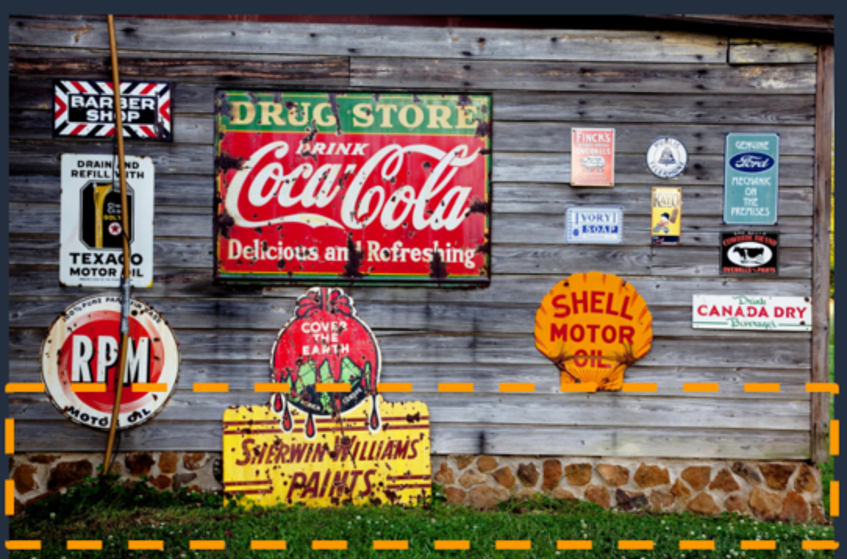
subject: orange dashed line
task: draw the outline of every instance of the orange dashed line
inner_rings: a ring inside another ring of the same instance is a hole
[[[201,392],[224,393],[229,392],[229,387],[228,383],[193,383],[193,392]]]
[[[470,550],[470,542],[467,540],[436,540],[434,544],[435,550]]]
[[[806,392],[825,392],[833,394],[839,394],[839,385],[835,383],[806,383]]]
[[[745,383],[745,393],[776,393],[780,392],[781,388],[779,383]]]
[[[560,390],[561,388],[561,392],[578,392],[576,393],[588,392],[592,393],[597,391],[598,384],[593,382],[586,383],[561,383]]]
[[[226,550],[226,544],[224,540],[190,540],[190,550]]]
[[[837,550],[839,547],[839,543],[835,541],[812,541],[804,540],[802,543],[802,550]]]
[[[500,383],[499,388],[499,392],[512,392],[531,393],[535,392],[535,383]]]
[[[164,541],[160,540],[130,540],[128,543],[128,550],[164,550]]]
[[[474,383],[438,383],[438,392],[474,392]]]
[[[683,540],[679,542],[679,550],[715,550],[715,542],[712,540]]]
[[[409,546],[408,541],[404,540],[373,540],[373,550],[408,550]]]
[[[132,390],[136,392],[167,392],[168,388],[166,383],[132,383]]]
[[[251,550],[286,550],[287,544],[285,540],[251,540]]]
[[[351,388],[350,383],[319,383],[321,382],[315,384],[315,390],[318,392],[350,392]]]
[[[8,516],[13,516],[15,512],[14,493],[15,490],[14,485],[14,480],[9,479],[5,481],[5,514]]]
[[[102,550],[102,540],[67,540],[67,550]]]
[[[10,455],[14,454],[15,441],[14,440],[14,419],[8,418],[5,422],[5,453]]]
[[[8,550],[41,550],[41,540],[12,540],[10,541],[6,541],[5,545]]]
[[[776,550],[776,540],[741,540],[741,550]]]
[[[832,420],[830,423],[830,454],[833,456],[838,456],[840,453],[840,420]]]
[[[561,540],[557,542],[557,550],[593,550],[593,541],[587,540]]]
[[[6,393],[38,392],[45,393],[45,387],[44,383],[8,383],[5,388]],[[19,542],[25,542],[24,540]]]
[[[654,393],[658,391],[658,383],[624,383],[622,387],[622,392],[635,392],[650,393]]]
[[[106,383],[71,383],[71,390],[76,393],[106,393]]]
[[[413,392],[413,383],[378,383],[378,391],[381,392],[405,393],[409,393]]]
[[[532,542],[529,540],[496,540],[496,550],[531,550],[532,546]]]
[[[313,550],[347,550],[347,540],[312,540],[312,546]]]
[[[715,393],[719,392],[719,383],[683,383],[683,392],[690,393]]]
[[[619,550],[654,550],[654,542],[651,540],[622,540],[618,542],[618,546]]]
[[[286,383],[281,383],[266,382],[262,383],[254,383],[254,392],[268,392],[272,393],[283,392],[290,392],[290,384]],[[276,541],[269,541],[272,542],[278,542]]]
[[[840,514],[840,481],[831,481],[830,486],[830,517],[838,517]]]

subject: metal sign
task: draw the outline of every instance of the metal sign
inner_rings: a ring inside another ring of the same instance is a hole
[[[812,331],[811,299],[807,297],[738,296],[693,295],[693,328],[706,329],[739,330]]]
[[[653,187],[652,192],[652,219],[651,223],[652,245],[670,245],[677,246],[681,244],[681,188]]]
[[[566,244],[621,244],[623,232],[623,210],[621,206],[566,206],[565,222]]]
[[[591,383],[599,390],[617,391],[622,388],[625,369],[650,352],[652,337],[652,316],[645,302],[632,285],[615,275],[598,272],[574,273],[555,285],[542,301],[536,314],[535,331],[536,348],[559,368],[562,385]]]
[[[778,217],[779,149],[779,133],[727,133],[726,137],[725,156],[724,205],[723,219],[726,224],[775,225]]]
[[[672,137],[662,137],[655,140],[649,148],[646,154],[647,166],[654,175],[660,178],[669,179],[674,178],[682,174],[687,166],[688,158],[687,150],[684,144],[679,140]]]
[[[81,299],[64,310],[52,324],[42,345],[40,355],[42,379],[51,401],[62,414],[75,423],[105,431],[109,430],[116,389],[120,336],[121,301],[118,295],[101,294]],[[118,429],[122,430],[136,427],[152,419],[166,404],[176,388],[180,361],[180,353],[174,334],[165,319],[147,303],[132,298],[129,313],[130,339],[126,368],[123,374],[123,387]],[[104,391],[93,391],[95,384],[105,384]],[[138,384],[159,384],[144,387]]]
[[[423,402],[387,403],[378,395],[381,355],[377,340],[366,324],[358,317],[353,300],[338,288],[313,288],[298,299],[293,317],[280,332],[271,352],[271,379],[281,390],[271,395],[269,405],[227,409],[224,416],[224,488],[228,498],[247,504],[302,503],[312,506],[373,503],[422,505],[431,492],[429,413]]]
[[[387,284],[483,285],[489,283],[490,120],[491,96],[443,95],[218,91],[216,102],[216,176],[217,180],[215,278],[231,281],[289,282],[349,282]]]
[[[615,129],[573,128],[571,144],[571,186],[614,186],[615,174]]]
[[[61,204],[60,281],[63,285],[106,288],[119,287],[123,268],[120,184],[116,158],[110,155],[84,154],[61,154]],[[152,288],[153,276],[154,165],[149,157],[126,156],[127,193],[129,209],[129,231],[125,233],[130,238],[132,286],[138,288]]]
[[[778,275],[779,249],[779,233],[773,232],[721,232],[720,275]]]
[[[53,79],[54,99],[53,136],[66,137],[108,138],[115,135],[114,93],[111,81],[83,80],[65,80]],[[124,137],[134,139],[172,141],[171,95],[172,87],[170,82],[132,82],[121,82],[121,102]]]

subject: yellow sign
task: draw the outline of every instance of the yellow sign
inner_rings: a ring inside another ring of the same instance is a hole
[[[555,285],[542,301],[536,314],[535,337],[538,350],[556,364],[560,371],[563,391],[576,384],[591,384],[590,388],[613,391],[622,389],[625,369],[650,351],[652,336],[652,317],[644,300],[631,285],[616,275],[596,272],[574,274]]]
[[[681,188],[674,188],[653,187],[652,192],[652,245],[680,245],[681,225]]]
[[[369,410],[365,405],[337,419],[319,417],[316,436],[309,439],[303,429],[308,415],[292,407],[291,416],[296,428],[287,434],[280,424],[280,416],[269,406],[244,406],[226,409],[223,421],[224,490],[228,501],[234,499],[245,505],[303,504],[320,507],[344,504],[368,504],[421,505],[431,494],[430,437],[428,407],[422,402],[387,402],[376,395],[382,425],[379,432],[373,434],[369,427]]]

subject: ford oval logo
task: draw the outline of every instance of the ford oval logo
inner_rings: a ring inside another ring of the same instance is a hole
[[[731,158],[729,163],[732,168],[741,172],[756,173],[765,171],[773,167],[775,163],[775,159],[763,153],[747,152],[738,154]]]

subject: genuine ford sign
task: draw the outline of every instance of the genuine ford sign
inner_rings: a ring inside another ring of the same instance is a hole
[[[748,152],[735,155],[730,159],[729,164],[735,170],[748,173],[757,173],[769,170],[774,166],[775,162],[774,158],[762,153]]]

